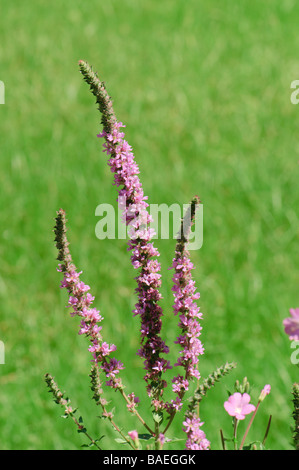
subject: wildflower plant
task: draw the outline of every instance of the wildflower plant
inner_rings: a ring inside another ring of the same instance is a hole
[[[235,393],[229,393],[229,398],[224,403],[224,409],[232,418],[233,435],[232,438],[224,438],[222,430],[220,430],[222,446],[225,451],[227,442],[232,442],[234,450],[242,450],[243,448],[247,450],[253,449],[257,449],[261,450],[265,448],[266,439],[267,439],[271,423],[272,416],[270,415],[266,428],[263,439],[254,441],[244,446],[248,433],[251,427],[259,407],[271,390],[271,386],[269,384],[265,385],[260,394],[256,406],[251,403],[250,386],[246,376],[241,385],[238,380],[235,383]],[[239,422],[246,420],[247,415],[252,415],[248,423],[240,444],[238,444],[238,436],[237,434]]]
[[[128,249],[132,265],[136,272],[136,302],[132,314],[140,319],[140,347],[137,353],[142,359],[145,372],[144,383],[149,402],[141,403],[134,390],[127,391],[125,383],[125,365],[117,359],[117,348],[103,332],[104,314],[95,305],[95,300],[90,286],[83,281],[82,273],[72,260],[67,235],[67,221],[64,209],[58,209],[54,231],[59,263],[57,269],[63,276],[60,287],[66,290],[68,295],[67,307],[71,317],[77,318],[79,325],[78,334],[87,337],[92,366],[90,373],[92,396],[101,413],[119,435],[117,442],[134,450],[149,449],[161,450],[172,440],[185,439],[185,450],[208,450],[214,447],[206,434],[204,423],[200,414],[200,403],[215,384],[236,367],[236,363],[226,363],[202,379],[200,372],[200,359],[204,354],[204,347],[200,339],[202,314],[197,303],[199,297],[192,274],[194,268],[188,249],[191,230],[200,201],[198,196],[193,197],[185,214],[182,219],[171,265],[172,274],[172,289],[174,301],[172,308],[173,318],[177,320],[179,334],[174,342],[179,348],[179,355],[175,363],[171,364],[168,356],[171,346],[166,344],[162,335],[162,321],[164,313],[160,304],[161,266],[158,260],[159,252],[153,243],[155,233],[151,226],[152,219],[148,211],[148,203],[139,176],[140,172],[132,148],[125,139],[124,124],[117,120],[111,99],[104,84],[86,61],[79,61],[79,69],[96,100],[101,116],[102,128],[97,137],[103,140],[103,146],[117,191],[117,201],[122,213],[122,221],[128,228]],[[234,449],[243,449],[246,437],[260,404],[270,392],[270,386],[266,385],[260,395],[256,406],[251,403],[249,383],[245,377],[242,383],[235,382],[235,390],[224,404],[224,409],[233,419],[233,439],[226,439],[220,429],[221,442],[224,450],[228,441],[232,441]],[[77,417],[78,411],[70,406],[70,402],[60,390],[51,374],[46,374],[45,381],[57,404],[64,408],[64,418],[72,418],[79,432],[84,433],[89,441],[86,445],[101,450],[106,447],[102,428],[100,437],[94,438],[88,433],[81,416]],[[136,419],[136,429],[124,429],[125,423],[119,423],[112,404],[108,402],[105,393],[107,389],[113,389],[115,400],[123,400],[128,413],[133,414]],[[168,436],[176,414],[181,414],[182,436]],[[252,415],[240,444],[237,439],[237,424],[248,416]],[[293,390],[296,426],[294,438],[298,446],[298,386]],[[293,335],[297,333],[297,310],[287,328]],[[150,404],[153,419],[149,422],[142,417],[142,410]],[[271,421],[270,417],[262,443],[264,447]],[[166,380],[170,373],[172,379]]]

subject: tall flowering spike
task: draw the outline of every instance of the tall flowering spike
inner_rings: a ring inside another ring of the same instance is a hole
[[[179,375],[173,379],[173,390],[178,396],[176,403],[181,400],[189,386],[189,380],[193,378],[199,379],[200,375],[197,368],[198,360],[198,356],[204,353],[204,349],[201,342],[198,338],[201,333],[201,327],[198,320],[202,317],[196,302],[200,294],[196,292],[195,283],[192,279],[191,271],[194,267],[190,259],[187,245],[192,225],[194,221],[196,210],[200,202],[197,196],[192,200],[186,213],[182,220],[174,257],[172,267],[175,271],[173,278],[174,283],[173,288],[175,302],[173,307],[175,315],[179,315],[179,326],[182,332],[177,338],[175,342],[181,346],[180,357],[175,365],[184,367],[184,375]]]
[[[53,378],[50,374],[46,373],[44,377],[50,392],[52,393],[55,400],[55,403],[59,404],[65,408],[65,410],[66,414],[71,412],[73,411],[71,407],[67,405],[69,405],[70,401],[69,400],[64,398],[64,393],[61,392]]]
[[[94,297],[89,293],[90,287],[80,280],[80,276],[82,272],[78,272],[76,267],[72,261],[69,249],[69,244],[66,234],[66,216],[64,210],[60,209],[57,213],[56,222],[54,229],[56,246],[58,250],[58,255],[57,259],[62,262],[59,265],[58,270],[64,274],[64,278],[61,284],[61,288],[66,288],[69,295],[68,307],[73,309],[71,316],[78,315],[81,319],[79,334],[85,334],[89,339],[91,343],[89,350],[92,354],[93,360],[103,371],[108,379],[107,384],[116,389],[123,389],[122,381],[116,376],[123,367],[123,364],[115,359],[110,357],[111,352],[117,350],[114,344],[110,345],[103,340],[100,332],[102,328],[99,324],[103,319],[99,312],[96,308],[92,308]]]
[[[208,390],[212,388],[218,381],[236,367],[236,363],[225,363],[224,365],[218,368],[213,372],[199,384],[193,396],[189,400],[188,412],[193,412],[191,413],[195,413],[198,405],[206,394]]]
[[[162,311],[158,303],[161,298],[159,291],[161,283],[160,265],[155,258],[160,255],[151,241],[155,233],[149,226],[152,221],[147,209],[148,206],[139,177],[139,169],[132,152],[132,148],[124,138],[124,133],[119,129],[125,126],[116,120],[111,100],[105,89],[104,85],[86,62],[80,61],[79,66],[85,80],[90,86],[91,91],[96,97],[102,116],[103,131],[97,136],[106,139],[103,145],[104,151],[109,156],[108,163],[114,176],[114,183],[118,188],[118,203],[123,212],[122,218],[128,227],[129,238],[129,245],[128,250],[132,252],[131,259],[134,269],[140,269],[139,274],[136,278],[137,284],[136,292],[138,297],[133,313],[140,316],[141,324],[141,347],[137,354],[144,359],[144,367],[146,371],[145,379],[148,393],[151,397],[156,408],[163,406],[162,401],[163,390],[167,383],[162,379],[162,375],[170,366],[168,361],[160,356],[170,351],[160,336]]]
[[[294,406],[292,415],[294,420],[293,437],[294,445],[296,450],[299,450],[299,383],[294,383],[292,387],[293,400],[293,406]]]

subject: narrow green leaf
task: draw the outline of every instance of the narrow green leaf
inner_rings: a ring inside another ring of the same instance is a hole
[[[152,435],[150,434],[145,433],[141,434],[138,434],[138,436],[139,440],[143,440],[148,441],[146,440],[154,439]]]

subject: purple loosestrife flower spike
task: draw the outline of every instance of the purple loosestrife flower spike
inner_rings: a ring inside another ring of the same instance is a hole
[[[294,406],[292,415],[294,420],[293,436],[293,440],[294,444],[296,450],[299,450],[299,383],[294,383],[292,387],[293,400],[293,406]]]
[[[200,379],[200,375],[197,368],[198,360],[198,356],[204,352],[202,344],[198,338],[201,333],[201,327],[198,320],[202,316],[195,301],[199,298],[199,293],[196,293],[195,283],[192,279],[191,271],[194,267],[191,261],[187,246],[196,211],[200,202],[199,196],[195,196],[192,200],[182,220],[174,257],[172,267],[175,271],[173,278],[174,283],[173,288],[175,302],[173,307],[175,315],[179,315],[179,326],[182,332],[177,338],[175,342],[181,346],[180,356],[175,366],[182,366],[184,370],[184,376],[180,374],[173,378],[173,390],[177,395],[176,400],[172,400],[167,406],[167,410],[170,414],[169,422],[164,431],[168,429],[177,411],[179,411],[183,404],[182,400],[186,392],[189,388],[189,382],[194,378]],[[200,428],[203,424],[198,417],[195,411],[190,409],[186,412],[183,430],[187,433],[186,449],[195,450],[205,450],[209,448],[210,443],[206,438],[205,434]]]
[[[173,260],[172,267],[175,271],[173,278],[174,283],[173,288],[175,302],[173,307],[175,315],[179,315],[179,326],[182,332],[177,338],[175,342],[181,346],[180,356],[175,366],[182,366],[185,372],[183,377],[181,374],[173,378],[173,390],[181,400],[188,388],[190,379],[196,378],[199,379],[200,375],[197,368],[198,360],[198,356],[204,353],[204,349],[201,342],[198,338],[201,333],[201,327],[198,321],[202,316],[195,301],[199,298],[200,294],[196,292],[195,283],[192,279],[191,271],[194,267],[191,261],[186,246],[188,242],[192,224],[193,224],[196,210],[200,202],[197,196],[192,200],[186,213],[182,221],[175,252],[175,256]]]
[[[172,288],[174,295],[175,302],[173,306],[175,315],[179,315],[179,326],[182,332],[177,338],[175,342],[181,346],[180,356],[175,366],[182,366],[184,370],[184,376],[180,374],[173,378],[173,391],[177,395],[176,399],[166,404],[166,409],[170,415],[168,423],[163,433],[165,433],[171,424],[177,411],[180,411],[183,404],[183,398],[186,392],[189,388],[189,382],[194,378],[200,379],[200,375],[197,368],[198,360],[198,356],[204,352],[202,344],[198,338],[201,333],[201,327],[198,320],[202,316],[195,301],[199,298],[199,293],[196,293],[195,282],[192,280],[191,271],[194,267],[190,260],[190,256],[187,247],[192,226],[197,208],[200,203],[199,197],[195,196],[192,200],[181,222],[181,226],[177,239],[175,254],[171,268],[175,270],[173,278],[174,284]],[[195,448],[200,448],[199,442],[203,433],[199,428],[202,424],[196,419],[196,414],[193,410],[189,410],[186,416],[192,421],[192,432],[186,431],[188,438],[187,448],[193,448],[188,446],[194,443]],[[198,436],[194,430],[197,424],[198,426]]]
[[[94,298],[88,291],[91,289],[80,280],[80,274],[83,272],[78,272],[76,267],[73,262],[69,249],[69,244],[66,234],[66,219],[64,210],[60,209],[57,213],[56,224],[54,229],[56,246],[58,250],[58,256],[57,258],[60,262],[58,270],[64,274],[64,278],[61,284],[61,288],[66,288],[69,294],[69,302],[68,306],[73,308],[72,316],[76,315],[81,318],[79,334],[84,334],[90,339],[91,343],[89,350],[92,354],[93,360],[104,372],[108,380],[106,384],[116,389],[123,389],[123,385],[120,378],[116,377],[120,370],[124,368],[122,363],[110,357],[111,353],[116,350],[115,344],[110,345],[103,340],[100,332],[102,328],[99,324],[103,319],[98,310],[91,307]]]
[[[137,354],[144,359],[144,367],[146,371],[145,380],[147,384],[147,391],[157,409],[162,406],[161,400],[166,383],[162,378],[162,373],[170,368],[169,361],[161,357],[161,354],[166,354],[170,351],[160,336],[162,324],[162,310],[158,303],[161,298],[159,291],[161,283],[160,265],[155,258],[160,254],[151,242],[155,232],[150,228],[151,218],[147,210],[148,204],[144,195],[142,185],[138,176],[139,172],[131,147],[124,138],[124,133],[119,129],[125,126],[116,120],[111,99],[107,93],[104,85],[86,62],[80,61],[79,66],[85,80],[90,86],[92,92],[96,97],[102,117],[103,131],[97,136],[105,139],[103,147],[109,158],[108,163],[114,176],[114,183],[118,188],[118,203],[123,212],[123,220],[129,228],[129,239],[128,250],[132,252],[131,259],[133,267],[141,270],[136,278],[137,284],[136,292],[138,300],[133,311],[135,315],[139,315],[141,320],[141,347]]]

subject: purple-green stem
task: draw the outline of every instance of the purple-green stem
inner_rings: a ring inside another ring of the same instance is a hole
[[[245,432],[239,448],[239,450],[242,450],[243,446],[249,431],[255,417],[258,409],[261,402],[261,400],[259,400],[255,409],[255,410],[252,415],[248,425]]]
[[[72,419],[78,428],[78,431],[82,431],[84,428],[84,426],[80,424],[73,414],[74,413],[68,413],[69,415]],[[101,448],[96,442],[87,432],[88,431],[84,431],[84,433],[86,436],[91,442],[94,445],[99,449],[97,450],[102,450]]]
[[[156,434],[146,423],[144,420],[137,411],[138,410],[134,409],[132,411],[139,420],[143,425],[149,432],[151,435],[155,436]],[[125,393],[122,389],[119,389],[120,392],[123,397],[127,403],[127,404],[131,404],[130,400],[129,399]]]

